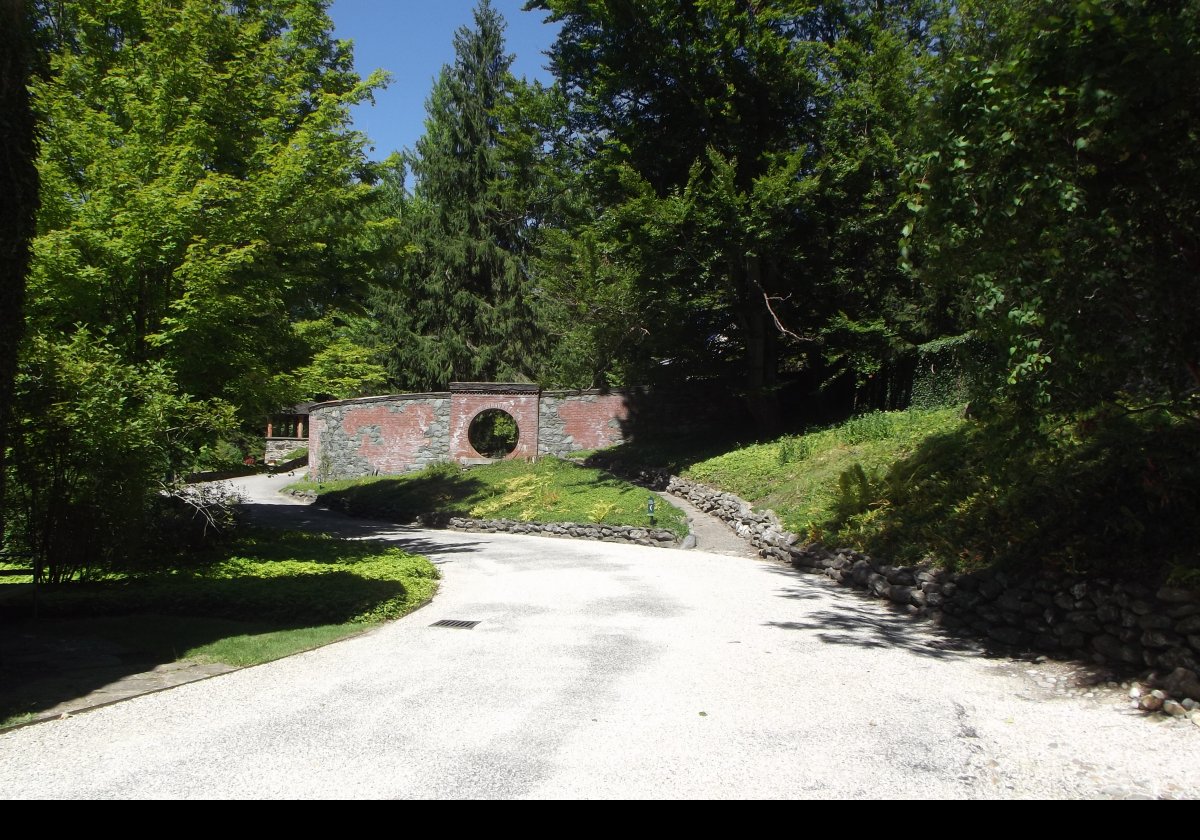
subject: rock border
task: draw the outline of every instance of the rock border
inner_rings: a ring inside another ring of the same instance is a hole
[[[462,517],[450,517],[444,527],[458,531],[517,534],[636,544],[644,546],[673,548],[681,542],[672,531],[665,529],[584,523],[552,523],[499,519],[478,519]]]
[[[652,547],[675,548],[683,542],[674,532],[667,529],[609,524],[563,522],[551,523],[505,519],[486,519],[435,514],[427,514],[419,517],[414,525],[427,528],[483,533],[506,533],[633,544]],[[289,495],[309,500],[325,508],[352,515],[346,507],[320,502],[317,493],[304,490],[288,490]]]

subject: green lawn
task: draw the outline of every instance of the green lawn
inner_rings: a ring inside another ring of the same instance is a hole
[[[1193,419],[1152,411],[1050,419],[1029,425],[963,419],[961,407],[866,414],[831,427],[748,445],[680,441],[624,446],[597,454],[601,463],[656,466],[743,497],[759,509],[773,508],[787,528],[808,540],[857,548],[896,563],[931,562],[951,569],[968,570],[997,565],[1036,570],[1049,568],[1198,586],[1200,580],[1200,426]]]
[[[646,526],[648,491],[600,470],[553,458],[543,458],[535,463],[504,461],[467,470],[451,465],[440,465],[404,476],[376,477],[317,483],[306,479],[290,487],[316,493],[320,502],[355,516],[410,522],[419,518],[455,516],[557,523],[564,522]],[[686,516],[678,508],[659,501],[656,510],[656,525],[682,536],[687,534]]]
[[[271,623],[281,628],[352,622],[370,622],[398,617],[433,596],[438,573],[426,558],[408,554],[387,542],[342,540],[325,535],[277,531],[246,531],[231,546],[158,570],[136,573],[116,573],[95,581],[76,581],[56,587],[42,587],[39,596],[39,614],[45,618],[140,614],[175,615]],[[20,596],[0,597],[0,621],[24,618],[32,608],[32,593],[27,587]]]
[[[37,621],[32,620],[33,588],[19,578],[0,578],[0,622],[9,642],[16,640],[62,639],[114,645],[123,660],[145,665],[186,660],[244,666],[269,661],[358,633],[382,621],[399,617],[429,601],[437,589],[438,571],[426,558],[409,554],[386,542],[349,540],[295,532],[247,531],[225,548],[164,569],[138,574],[110,574],[104,579],[39,588]],[[22,688],[14,683],[41,678],[37,672],[6,674],[0,689],[0,724],[18,722],[32,710],[27,701],[17,704],[10,698]]]
[[[844,511],[843,475],[859,466],[869,478],[913,454],[930,438],[955,431],[963,425],[960,408],[922,411],[882,412],[864,415],[832,427],[742,447],[684,466],[682,476],[738,494],[759,508],[774,509],[788,529],[812,540],[825,539]]]

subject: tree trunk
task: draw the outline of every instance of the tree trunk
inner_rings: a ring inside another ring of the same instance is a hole
[[[16,364],[24,323],[25,286],[38,203],[38,176],[35,163],[34,121],[29,101],[28,88],[32,55],[30,10],[25,0],[0,0],[0,197],[0,298],[0,535],[3,531],[5,462]]]
[[[782,430],[782,416],[776,389],[775,331],[768,323],[769,315],[763,295],[761,258],[747,253],[743,258],[743,304],[745,312],[747,380],[746,402],[755,425],[755,431],[760,438],[778,437]]]

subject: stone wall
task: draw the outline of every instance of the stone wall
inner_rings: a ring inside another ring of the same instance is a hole
[[[1169,671],[1180,666],[1194,671],[1200,669],[1200,592],[1063,574],[1011,575],[995,570],[965,574],[884,563],[855,551],[800,544],[796,534],[787,533],[772,511],[757,512],[738,497],[671,475],[664,488],[720,519],[754,545],[762,556],[781,559],[889,601],[950,628],[967,628],[1003,644],[1068,655],[1112,665],[1147,666]]]
[[[318,480],[330,480],[378,474],[396,474],[419,469],[448,458],[450,443],[450,396],[447,392],[366,398],[326,403],[313,407],[310,414],[309,459],[310,468]]]
[[[679,544],[675,534],[667,529],[641,528],[630,526],[570,523],[544,523],[513,520],[495,520],[452,517],[447,520],[448,528],[476,532],[521,534],[629,543],[648,546],[671,547]]]
[[[477,414],[493,408],[512,415],[519,429],[516,447],[507,458],[532,460],[541,455],[564,456],[580,450],[601,448],[622,442],[629,413],[628,399],[624,394],[593,391],[542,391],[534,384],[452,383],[450,392],[373,397],[320,404],[310,407],[309,464],[315,478],[327,480],[413,471],[443,460],[467,464],[487,462],[470,444],[467,431]]]
[[[285,437],[268,437],[266,441],[264,460],[268,462],[278,462],[283,460],[287,455],[295,450],[308,447],[308,440],[304,438]]]
[[[596,391],[555,391],[542,393],[539,408],[538,454],[562,457],[574,452],[603,448],[621,443],[624,439],[624,427],[629,418],[629,408],[626,396],[620,393],[603,393]]]

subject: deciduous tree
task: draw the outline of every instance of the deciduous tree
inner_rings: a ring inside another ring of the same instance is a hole
[[[1194,413],[1200,380],[1200,167],[1195,151],[1200,124],[1200,4],[1192,0],[1166,2],[1013,0],[1003,4],[963,4],[946,51],[947,68],[927,119],[935,144],[913,169],[915,219],[912,258],[929,283],[957,283],[981,333],[994,347],[999,386],[1009,398],[1033,412],[1087,410],[1103,404],[1137,407],[1157,402]]]
[[[35,160],[34,122],[27,91],[32,63],[32,15],[26,0],[0,0],[0,193],[4,198],[0,205],[0,536],[4,531],[3,503],[6,473],[5,465],[13,383],[24,324],[25,287],[38,202],[38,179]]]

